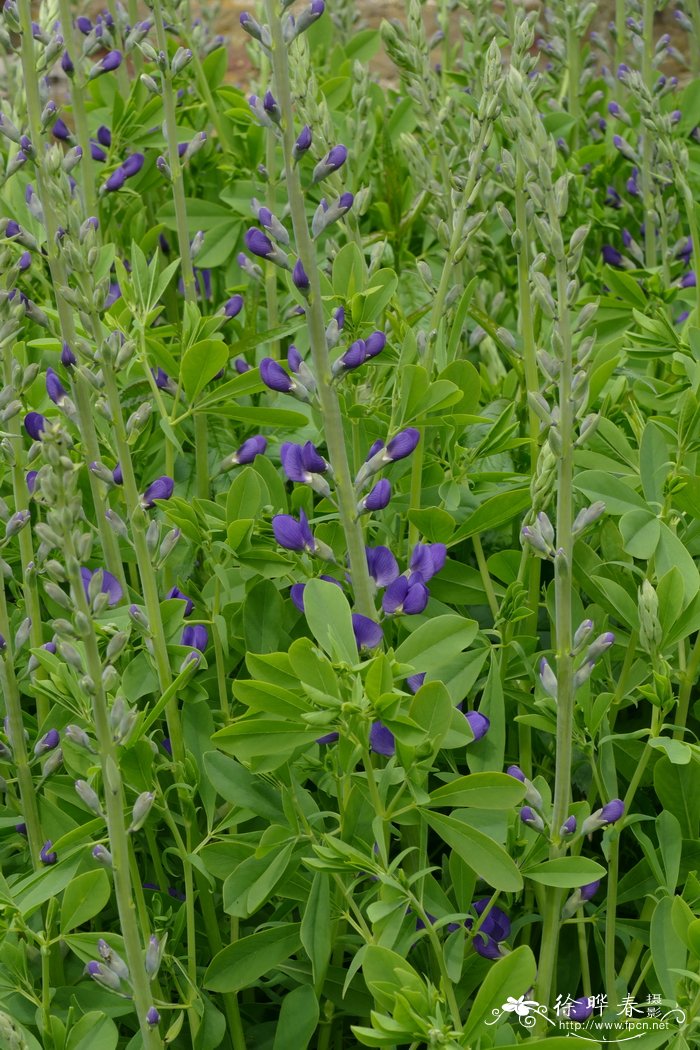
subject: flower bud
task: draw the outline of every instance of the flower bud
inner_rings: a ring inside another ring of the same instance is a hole
[[[155,800],[155,795],[150,792],[144,792],[139,795],[134,804],[131,823],[128,829],[129,832],[134,832],[140,829],[146,821]]]
[[[96,844],[91,851],[92,857],[99,863],[106,867],[111,868],[112,866],[112,855],[102,844]]]
[[[78,795],[87,807],[98,816],[104,816],[98,795],[90,785],[84,780],[79,780],[75,782],[75,789]]]

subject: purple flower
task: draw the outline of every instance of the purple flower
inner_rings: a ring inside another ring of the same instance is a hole
[[[172,478],[164,475],[157,479],[149,485],[141,497],[143,509],[152,509],[155,505],[155,500],[167,500],[172,496],[174,488],[174,482]]]
[[[61,362],[64,367],[72,367],[78,362],[68,343],[64,342],[62,347],[61,358]]]
[[[480,928],[481,931],[491,936],[499,942],[505,940],[510,936],[511,930],[511,924],[508,915],[495,905],[490,910],[483,922]],[[489,902],[489,898],[484,898],[475,902],[473,906],[477,916],[481,916]],[[468,928],[471,928],[470,924],[468,919]]]
[[[352,613],[352,626],[356,641],[359,648],[373,649],[380,645],[383,639],[383,632],[381,626],[370,618],[358,613]]]
[[[127,175],[122,166],[120,166],[109,176],[103,185],[103,189],[107,192],[113,192],[122,188],[126,181]]]
[[[471,728],[474,736],[474,741],[478,741],[484,737],[490,728],[490,720],[484,715],[477,711],[466,711],[465,716]]]
[[[66,392],[57,374],[52,367],[48,367],[46,371],[46,388],[49,398],[56,404],[61,405],[66,396]]]
[[[426,582],[439,573],[444,566],[447,554],[447,548],[443,543],[425,544],[418,543],[412,551],[409,568],[414,572],[419,573]]]
[[[507,768],[506,773],[511,776],[523,783],[525,783],[526,779],[525,775],[521,769],[516,765],[512,765]]]
[[[402,431],[389,441],[384,454],[392,461],[397,461],[407,457],[414,451],[420,439],[420,432],[415,428],[408,428]]]
[[[296,346],[290,345],[287,355],[287,359],[288,365],[291,371],[298,373],[303,360],[301,355]]]
[[[426,607],[429,597],[428,590],[419,574],[413,574],[409,577],[399,576],[389,584],[382,598],[382,609],[387,614],[400,614],[413,615],[422,612]]]
[[[285,441],[281,447],[280,452],[282,464],[288,479],[295,482],[310,484],[313,480],[312,474],[325,472],[329,465],[318,453],[312,443],[308,442],[303,446]]]
[[[376,356],[383,350],[386,345],[386,335],[380,331],[376,331],[369,336],[365,342],[365,355],[366,359],[370,359]]]
[[[305,584],[297,583],[290,588],[290,597],[297,608],[300,612],[304,612],[304,596]],[[342,584],[336,579],[329,575],[323,574],[318,578],[336,585],[342,589]]]
[[[26,477],[26,482],[27,488],[30,494],[34,492],[35,487],[36,483],[36,479],[38,475],[38,471],[33,470],[27,472]]]
[[[70,57],[68,51],[64,51],[61,57],[61,67],[68,77],[74,75],[74,66]]]
[[[32,256],[30,251],[26,251],[22,253],[18,262],[18,267],[21,272],[25,272],[31,266]]]
[[[309,149],[312,143],[312,132],[310,126],[305,125],[297,138],[292,151],[294,160],[298,161],[303,154]]]
[[[363,364],[367,357],[365,340],[359,339],[354,341],[337,362],[337,370],[343,369],[347,371],[353,370]]]
[[[58,118],[55,122],[52,129],[52,133],[54,137],[62,141],[70,140],[71,136],[70,130],[62,119],[63,118]]]
[[[237,357],[234,361],[234,368],[238,374],[243,374],[251,370],[251,366],[249,364],[245,359],[241,357]]]
[[[597,891],[601,883],[600,879],[579,888],[578,892],[582,901],[590,901]]]
[[[523,806],[520,811],[520,820],[525,824],[540,832],[544,830],[544,823],[541,817],[529,806]]]
[[[683,275],[680,281],[680,286],[683,288],[696,287],[697,282],[696,275],[695,271],[692,270],[687,273]]]
[[[166,596],[167,599],[174,599],[183,600],[185,604],[184,616],[186,617],[190,615],[194,607],[194,602],[176,586],[173,586]]]
[[[49,866],[57,863],[58,858],[56,852],[52,850],[52,840],[46,840],[40,852],[40,859],[43,864]]]
[[[124,172],[127,178],[131,177],[141,171],[143,167],[145,158],[143,154],[136,152],[127,157],[122,164],[121,168]]]
[[[85,16],[78,16],[75,20],[75,25],[83,35],[88,35],[92,30],[92,24],[89,18]]]
[[[5,235],[8,239],[19,236],[21,232],[21,229],[17,220],[9,220],[5,229]]]
[[[155,1006],[150,1006],[146,1014],[146,1021],[149,1027],[154,1027],[158,1025],[160,1021],[160,1015],[158,1011]]]
[[[312,178],[314,183],[320,181],[339,169],[345,163],[348,153],[347,148],[341,144],[332,147],[323,159],[319,161],[314,170]]]
[[[613,186],[608,186],[606,191],[605,204],[609,207],[616,209],[621,208],[622,204],[620,195]]]
[[[481,930],[474,936],[473,945],[476,952],[485,959],[494,960],[500,959],[503,955],[497,941],[491,936],[483,934]]]
[[[262,380],[270,389],[287,393],[291,391],[294,386],[294,382],[280,364],[273,359],[268,357],[263,359],[260,365],[260,375]]]
[[[635,197],[639,195],[638,182],[637,184],[638,170],[636,167],[632,169],[632,174],[626,182],[626,190],[630,195]]]
[[[47,421],[45,417],[39,413],[31,411],[24,417],[24,426],[27,433],[33,440],[40,440],[41,436],[47,425]]]
[[[386,587],[396,579],[399,575],[398,565],[394,556],[390,549],[384,546],[366,547],[368,570],[378,587]]]
[[[623,801],[619,799],[613,799],[600,809],[600,819],[606,824],[611,824],[617,821],[623,816],[625,807]]]
[[[105,162],[107,158],[107,155],[100,145],[93,141],[90,141],[90,152],[92,160],[99,162]]]
[[[107,148],[111,147],[112,138],[110,129],[107,126],[101,125],[96,132],[98,142],[103,146]]]
[[[426,677],[426,672],[421,673],[417,673],[407,678],[406,683],[411,692],[415,694],[423,685]]]
[[[367,495],[362,501],[363,508],[368,511],[376,511],[384,509],[390,501],[391,497],[391,485],[389,481],[385,479],[381,479],[373,487]]]
[[[249,228],[244,237],[244,242],[249,251],[256,256],[267,259],[274,251],[274,247],[269,237],[259,229],[255,228]]]
[[[262,455],[265,451],[267,447],[267,439],[261,435],[255,435],[245,440],[232,458],[234,461],[235,465],[243,465],[253,462],[257,455]]]
[[[170,379],[166,372],[159,366],[157,369],[151,368],[151,374],[152,374],[158,389],[168,389],[170,383]]]
[[[233,319],[240,313],[243,307],[244,303],[243,297],[239,294],[235,294],[226,301],[223,308],[225,317],[228,319]]]
[[[122,56],[120,52],[116,50],[111,50],[101,60],[94,65],[91,71],[91,77],[95,77],[114,70],[120,66],[122,60]]]
[[[316,547],[316,542],[309,526],[307,517],[302,509],[298,521],[293,516],[285,514],[277,515],[272,519],[273,532],[279,545],[288,549],[298,551],[307,551],[314,554]]]
[[[118,604],[123,598],[123,590],[120,583],[114,575],[104,569],[100,569],[92,570],[86,567],[81,567],[80,572],[85,592],[86,599],[90,602],[89,592],[89,588],[91,580],[97,573],[101,573],[102,577],[100,588],[100,593],[108,594],[108,606],[112,607]]]
[[[371,727],[369,737],[369,742],[371,751],[384,756],[390,757],[395,754],[395,739],[393,733],[380,721],[374,721]]]
[[[38,756],[46,753],[56,748],[60,741],[60,735],[57,729],[52,728],[38,740],[34,748],[34,754]]]
[[[339,732],[331,732],[321,737],[317,738],[316,743],[320,745],[328,745],[337,742],[339,739]]]
[[[307,294],[310,288],[310,281],[303,266],[301,259],[297,259],[292,272],[292,280],[297,289],[303,293],[301,294]]]
[[[117,463],[112,473],[112,480],[115,485],[123,485],[123,474],[121,464]]]
[[[194,625],[187,625],[183,630],[181,638],[181,645],[191,647],[204,653],[208,644],[208,632],[205,626],[198,624]]]
[[[621,266],[623,259],[622,255],[617,249],[610,245],[604,245],[602,249],[602,257],[604,262],[609,265],[617,267]]]
[[[577,827],[577,821],[575,816],[570,816],[564,822],[560,830],[560,835],[565,836],[575,834]]]
[[[590,997],[582,997],[573,1001],[569,1006],[567,1010],[567,1015],[568,1019],[581,1022],[587,1019],[593,1013],[594,1003]]]

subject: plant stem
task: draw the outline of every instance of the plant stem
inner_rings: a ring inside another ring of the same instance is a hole
[[[626,18],[626,0],[616,0],[615,5],[615,67],[614,71],[616,75],[618,67],[624,62],[625,52]],[[622,85],[620,81],[616,79],[616,87],[618,98],[622,93]]]
[[[124,822],[125,799],[122,780],[109,722],[108,706],[102,685],[102,666],[90,613],[71,534],[68,530],[65,535],[66,566],[74,604],[90,627],[81,637],[84,644],[88,673],[94,685],[92,704],[94,728],[98,744],[104,787],[106,816],[112,862],[114,886],[127,963],[130,971],[133,998],[145,1050],[158,1050],[163,1044],[157,1030],[148,1025],[145,1015],[152,1004],[150,985],[144,966],[144,951],[140,937],[130,875],[128,837]]]
[[[186,303],[196,303],[196,289],[190,243],[182,167],[178,151],[177,124],[172,72],[169,62],[162,73],[164,118],[168,150],[168,161],[172,178],[172,193],[175,211],[176,225],[185,299]],[[197,412],[194,417],[196,494],[201,500],[209,497],[208,442],[208,428],[206,414]],[[153,11],[158,48],[168,56],[167,39],[160,0],[154,0]]]
[[[36,573],[33,568],[34,564],[34,550],[31,527],[26,527],[21,530],[18,536],[22,574],[22,589],[26,613],[31,619],[30,643],[33,648],[41,646],[43,638],[41,608]],[[14,460],[12,467],[12,479],[15,511],[27,511],[29,506],[29,495],[26,482],[24,450],[19,416],[15,416],[5,424],[13,440]],[[7,387],[12,385],[11,348],[7,345],[2,349],[4,381]],[[49,713],[48,699],[37,694],[36,701],[37,720],[39,727],[44,723]],[[0,632],[9,638],[9,634],[0,627]]]
[[[558,459],[556,528],[557,555],[554,562],[555,584],[555,614],[557,681],[557,714],[555,780],[552,819],[553,839],[550,849],[550,859],[559,858],[565,850],[560,841],[559,830],[567,818],[571,792],[572,743],[575,698],[572,611],[572,574],[574,541],[572,528],[573,506],[573,474],[574,408],[572,396],[573,352],[567,294],[568,268],[554,196],[550,191],[548,211],[554,249],[558,310],[558,329],[561,342],[559,386],[559,436],[561,447]],[[539,1001],[548,1003],[554,978],[560,923],[562,892],[553,889],[547,896],[543,924],[537,991]]]
[[[611,835],[608,867],[605,932],[605,984],[609,1002],[613,1001],[616,991],[615,955],[617,894],[619,871],[619,845],[621,830],[614,829]],[[632,776],[624,800],[624,812],[629,813],[637,789],[654,750],[649,746],[648,740],[657,735],[662,716],[658,708],[653,707],[649,734],[646,745]]]
[[[581,112],[579,95],[580,85],[580,43],[575,34],[575,27],[573,22],[576,11],[576,6],[567,13],[566,37],[568,73],[568,112],[574,123],[572,131],[572,150],[578,149],[579,127]]]
[[[298,168],[293,163],[292,152],[294,141],[294,116],[287,51],[283,38],[281,21],[272,0],[264,0],[272,38],[272,63],[277,95],[282,115],[283,146],[286,181],[297,252],[310,282],[310,291],[307,308],[311,354],[315,370],[319,400],[329,458],[334,475],[340,522],[346,539],[356,610],[369,618],[376,615],[372,588],[367,565],[363,529],[356,515],[354,487],[349,465],[339,401],[333,384],[326,338],[320,283],[315,251],[308,228],[304,197]]]
[[[14,655],[12,649],[11,632],[7,607],[5,586],[0,588],[0,631],[6,642],[4,653],[0,655],[0,684],[5,703],[8,722],[8,733],[13,753],[13,760],[22,808],[22,819],[26,826],[32,867],[36,870],[40,865],[40,852],[43,845],[36,791],[29,764],[22,713],[22,702],[14,670]]]
[[[645,266],[652,269],[656,264],[656,241],[655,218],[653,204],[652,164],[653,144],[650,133],[646,130],[642,136],[641,179],[645,229],[644,242]],[[643,27],[642,76],[647,89],[651,92],[653,88],[654,22],[655,0],[643,0]]]
[[[485,120],[481,125],[478,142],[475,148],[476,161],[471,166],[469,176],[459,204],[453,216],[451,238],[437,291],[431,311],[427,347],[424,360],[424,366],[431,381],[439,326],[444,315],[446,298],[449,291],[455,265],[455,256],[463,244],[463,230],[468,208],[479,177],[479,163],[490,124]],[[410,489],[409,511],[420,509],[421,503],[422,478],[425,453],[425,433],[423,429],[422,438],[413,454]],[[410,522],[408,532],[408,545],[410,549],[419,540],[419,528]]]
[[[52,196],[47,187],[41,156],[45,142],[41,124],[41,104],[36,77],[32,31],[32,13],[30,0],[19,0],[19,11],[22,28],[21,39],[21,58],[24,78],[30,136],[37,153],[36,176],[37,192],[44,213],[47,237],[46,249],[63,340],[71,346],[75,346],[75,333],[72,308],[67,302],[59,290],[67,284],[66,274],[57,239],[58,222],[53,207]],[[88,468],[88,477],[106,566],[126,590],[126,580],[117,540],[105,518],[106,504],[100,482]],[[100,456],[90,392],[79,368],[73,369],[73,387],[78,414],[82,449],[86,464],[100,460]]]
[[[81,57],[81,50],[77,41],[77,32],[72,15],[70,0],[59,0],[59,10],[68,53],[76,71],[71,82],[71,100],[78,142],[82,150],[82,156],[79,166],[80,181],[82,186],[86,216],[98,216],[98,212],[94,166],[91,153],[88,123],[83,91],[84,85],[84,61]],[[122,61],[120,70],[124,65]]]
[[[676,727],[673,734],[674,739],[681,740],[684,735],[692,689],[696,681],[700,667],[700,635],[698,633],[687,666],[681,678],[678,696],[677,712],[675,718]]]

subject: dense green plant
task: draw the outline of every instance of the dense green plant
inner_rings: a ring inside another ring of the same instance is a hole
[[[354,4],[268,0],[239,19],[253,66],[251,96],[227,83],[227,51],[209,12],[193,19],[188,0],[114,5],[94,19],[76,5],[5,0],[0,17],[4,88],[0,120],[1,519],[0,682],[5,723],[0,739],[0,1047],[54,1050],[175,1047],[240,1050],[460,1047],[634,1043],[638,1050],[697,1046],[700,1011],[700,776],[696,684],[700,667],[700,301],[698,3],[685,5],[676,21],[690,33],[688,59],[654,28],[655,2],[617,4],[613,33],[590,31],[595,5],[557,2],[539,13],[463,0],[441,2],[434,36],[420,0],[405,0],[405,19],[367,28]]]

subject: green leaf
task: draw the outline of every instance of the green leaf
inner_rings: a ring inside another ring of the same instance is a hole
[[[648,307],[647,299],[635,278],[624,272],[609,266],[603,266],[603,279],[605,284],[617,295],[632,307],[637,307],[644,312]]]
[[[606,472],[597,470],[581,471],[574,479],[574,487],[585,494],[591,502],[600,501],[605,503],[607,513],[613,515],[621,515],[630,510],[641,508],[648,511],[646,500],[638,493],[622,478]]]
[[[487,499],[474,511],[463,525],[456,531],[448,546],[452,546],[463,540],[488,530],[495,529],[506,524],[525,510],[532,503],[529,488],[519,488],[499,493]]]
[[[282,809],[278,791],[263,778],[254,776],[243,766],[232,758],[215,751],[205,753],[203,761],[205,774],[221,796],[238,807],[249,809],[258,816],[274,824],[281,819]]]
[[[426,997],[426,989],[420,976],[404,957],[385,947],[369,943],[362,952],[362,970],[368,989],[381,1009],[393,1010],[396,994],[409,992],[413,995]]]
[[[505,892],[512,892],[520,890],[523,884],[522,877],[515,863],[504,849],[488,836],[454,817],[430,813],[425,815],[426,821],[447,845],[456,851],[467,866],[491,886]]]
[[[396,650],[395,657],[398,662],[412,664],[417,672],[436,673],[452,659],[457,656],[469,646],[476,636],[478,629],[476,621],[467,619],[456,614],[446,614],[435,617],[416,628]]]
[[[270,769],[277,768],[299,747],[312,746],[318,733],[314,728],[285,720],[260,717],[242,719],[220,730],[211,739],[224,751],[237,757],[243,761],[265,758]]]
[[[66,1050],[95,1050],[98,1046],[100,1050],[115,1050],[119,1040],[119,1032],[113,1020],[100,1011],[91,1011],[83,1016],[71,1027],[70,1032],[66,1045]]]
[[[315,984],[319,991],[331,956],[332,947],[331,932],[331,915],[329,877],[327,873],[319,871],[315,873],[304,911],[300,929],[301,942],[311,962]]]
[[[278,590],[270,580],[262,580],[249,591],[243,605],[243,618],[245,643],[247,651],[258,654],[265,654],[278,650],[283,636],[283,618],[284,602]]]
[[[606,869],[590,859],[578,856],[569,856],[543,862],[527,868],[523,868],[523,875],[530,880],[542,885],[561,888],[576,888],[590,883],[602,878],[606,875]]]
[[[642,436],[639,455],[640,471],[644,496],[649,502],[661,505],[663,501],[664,487],[670,468],[669,452],[667,443],[660,428],[649,420],[645,426]]]
[[[663,994],[666,998],[675,1002],[678,998],[680,976],[672,971],[686,968],[687,960],[687,948],[673,928],[672,918],[673,898],[665,895],[656,905],[651,919],[649,932],[651,953],[654,969]]]
[[[526,791],[525,785],[515,778],[505,773],[495,772],[478,772],[456,778],[431,792],[429,806],[434,807],[474,807],[491,810],[510,809],[522,802]]]
[[[69,884],[64,892],[60,916],[60,927],[62,935],[67,933],[91,919],[103,910],[109,900],[111,891],[110,881],[104,869],[98,869],[81,874]]]
[[[299,923],[283,923],[242,938],[224,948],[215,956],[204,975],[203,986],[209,990],[222,993],[236,992],[253,985],[261,976],[269,974],[301,947]]]
[[[453,707],[451,698],[444,684],[436,681],[423,684],[416,693],[409,708],[409,716],[423,731],[425,740],[429,742],[435,753],[439,749],[452,721]]]
[[[350,606],[342,590],[334,584],[318,579],[312,579],[306,585],[304,592],[304,608],[306,619],[312,634],[323,650],[334,660],[354,665],[358,659],[358,653],[352,625]]]
[[[258,517],[262,508],[269,502],[267,487],[253,466],[249,464],[243,467],[233,480],[228,492],[226,502],[226,519],[229,524],[241,519],[248,519]]]
[[[455,530],[455,519],[446,511],[438,507],[409,511],[409,519],[418,529],[422,536],[432,543],[436,542],[447,543],[453,535]]]
[[[675,533],[665,523],[661,523],[659,541],[655,556],[657,574],[661,576],[674,567],[680,571],[683,580],[686,604],[694,598],[700,588],[700,575],[691,554]]]
[[[198,342],[188,348],[182,358],[180,374],[185,392],[189,400],[193,401],[206,384],[223,368],[228,360],[229,350],[221,339],[206,339]]]
[[[347,244],[337,253],[333,262],[332,284],[334,294],[341,299],[348,300],[357,292],[364,288],[367,274],[367,269],[360,250],[353,240]]]
[[[283,998],[276,1029],[272,1050],[306,1050],[318,1024],[319,1018],[319,1004],[313,989],[308,985],[298,985]]]
[[[672,764],[668,757],[663,756],[654,765],[654,788],[663,808],[671,812],[679,821],[684,838],[696,839],[700,828],[700,763],[692,762],[687,765]]]
[[[661,532],[661,522],[650,510],[636,509],[624,513],[620,519],[619,526],[623,541],[623,549],[633,557],[648,560],[653,556],[658,544]]]
[[[523,945],[495,963],[489,970],[479,989],[468,1016],[463,1032],[464,1043],[476,1034],[481,1028],[486,1018],[492,1016],[494,1010],[501,1007],[507,997],[518,997],[526,992],[534,982],[537,967],[534,956],[530,948]]]
[[[488,733],[470,747],[468,754],[468,765],[471,773],[479,773],[489,770],[502,771],[504,763],[506,731],[505,701],[501,676],[500,660],[496,650],[492,650],[488,678],[479,705],[479,712],[489,718],[490,724]]]

